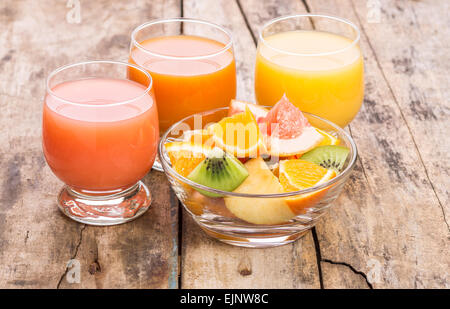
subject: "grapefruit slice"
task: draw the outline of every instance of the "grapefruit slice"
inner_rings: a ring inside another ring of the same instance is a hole
[[[255,118],[248,107],[246,107],[245,112],[236,114],[232,116],[224,118],[219,122],[209,126],[208,130],[213,136],[214,144],[219,147],[238,158],[254,158],[266,152],[266,149],[263,141],[262,136]]]
[[[252,103],[241,101],[236,100],[232,100],[230,104],[228,115],[232,116],[239,113],[245,112],[246,107],[248,107],[254,116],[257,122],[259,123],[263,121],[269,111],[269,110],[259,105]]]
[[[310,150],[320,144],[324,137],[313,127],[309,123],[300,110],[296,107],[284,96],[273,107],[269,112],[262,123],[260,123],[260,127],[263,134],[266,146],[270,154],[274,156],[285,157],[302,154]]]
[[[278,224],[283,223],[291,219],[294,215],[284,198],[257,198],[235,197],[228,196],[224,198],[226,207],[237,217],[245,221],[255,224]],[[254,194],[259,194],[282,193],[284,190],[277,178],[272,173],[262,158],[259,157],[248,161],[245,165],[249,175],[239,187],[232,192]]]

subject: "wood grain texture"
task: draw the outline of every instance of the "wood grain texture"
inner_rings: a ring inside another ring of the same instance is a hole
[[[449,230],[450,214],[450,149],[450,142],[446,133],[450,131],[450,90],[448,86],[450,82],[450,56],[449,52],[450,22],[448,14],[450,10],[450,2],[445,0],[429,1],[385,1],[380,4],[380,23],[367,22],[367,9],[359,0],[351,2],[356,17],[360,24],[364,36],[368,37],[369,47],[374,51],[375,59],[387,84],[397,106],[413,138],[413,142],[420,159],[420,165],[425,168],[428,188],[432,189],[442,209],[444,220]],[[395,39],[391,39],[387,49],[385,34],[388,30],[395,34]]]
[[[141,288],[158,288],[177,287],[178,259],[177,245],[178,233],[178,202],[171,193],[164,175],[151,171],[144,181],[151,189],[153,196],[152,209],[136,221],[123,225],[103,228],[82,225],[68,219],[59,212],[56,205],[56,196],[61,184],[46,165],[41,148],[41,117],[42,99],[45,93],[45,77],[54,69],[61,65],[88,59],[127,59],[130,33],[135,26],[152,18],[180,15],[179,1],[135,1],[131,3],[104,1],[81,1],[81,24],[70,24],[66,22],[66,1],[2,1],[0,5],[0,42],[0,104],[2,112],[0,116],[0,200],[0,287],[5,288],[81,288],[109,288],[118,287]],[[81,267],[81,284],[68,284],[65,279],[66,263],[73,258],[79,259]]]
[[[318,227],[322,255],[334,261],[349,261],[355,268],[364,272],[369,276],[375,276],[375,263],[381,266],[378,280],[372,284],[377,288],[395,287],[410,288],[433,288],[450,286],[450,255],[449,228],[440,202],[432,186],[448,189],[448,180],[435,178],[436,184],[431,183],[428,169],[429,163],[424,164],[423,154],[446,148],[442,128],[448,127],[449,117],[441,114],[442,119],[433,124],[423,119],[418,127],[409,109],[409,99],[399,97],[399,91],[405,91],[405,85],[413,85],[417,92],[428,91],[435,93],[441,91],[442,85],[425,82],[426,76],[422,76],[423,82],[413,80],[406,74],[396,80],[388,80],[386,76],[397,76],[387,71],[390,66],[387,62],[380,60],[380,54],[398,55],[400,45],[415,46],[416,50],[431,51],[429,44],[415,44],[426,39],[412,36],[414,32],[409,21],[393,29],[390,22],[383,21],[378,24],[368,24],[366,9],[357,12],[352,2],[332,5],[327,1],[309,1],[312,12],[327,12],[353,20],[361,29],[361,45],[365,55],[366,77],[366,92],[365,101],[359,117],[351,125],[351,131],[359,147],[361,161],[368,188],[373,193],[371,198],[366,198],[366,204],[346,203],[357,206],[337,215],[343,224],[351,224],[354,231],[361,231],[356,239],[350,232],[345,236],[347,241],[336,246],[336,233],[341,229],[326,219]],[[435,162],[442,160],[440,165],[435,165],[433,170],[448,174],[449,161],[447,151],[439,153],[429,159]],[[397,10],[398,2],[387,1],[382,3],[381,9],[388,15]],[[399,20],[415,21],[415,16],[404,11]],[[421,3],[428,8],[427,13],[435,12],[436,2]],[[437,21],[432,23],[437,31],[441,31],[441,25]],[[442,101],[434,105],[438,110],[446,104]],[[378,33],[367,34],[368,26]],[[420,66],[420,58],[413,62]],[[431,128],[427,133],[420,128]],[[405,3],[413,5],[414,1],[406,1]],[[356,248],[356,254],[351,252]],[[374,39],[378,41],[375,46]],[[445,44],[445,39],[440,43]]]
[[[434,193],[419,151],[424,147],[430,152],[434,145],[416,144],[415,139],[425,140],[427,135],[424,131],[413,135],[408,121],[402,111],[405,106],[400,106],[392,92],[393,86],[384,78],[383,66],[377,59],[377,50],[373,49],[369,36],[363,30],[361,44],[365,56],[366,80],[366,90],[365,101],[360,113],[350,125],[350,131],[358,146],[360,159],[345,191],[336,202],[330,213],[317,226],[317,242],[320,248],[324,288],[352,287],[449,287],[448,227],[439,201]],[[276,7],[293,13],[303,13],[309,10],[314,13],[326,13],[343,17],[355,22],[359,27],[363,26],[351,2],[313,1],[296,2],[290,1],[242,1],[242,5],[254,33],[266,21],[276,15],[260,17],[254,10],[277,13]],[[389,25],[372,25],[378,30],[380,38],[379,48],[388,55],[391,49],[384,43],[396,41],[398,33],[391,30]],[[444,138],[438,127],[432,133],[443,138],[434,149],[442,148]],[[448,165],[447,153],[435,159],[444,161],[441,168],[446,169]],[[409,83],[409,76],[404,76],[393,85]],[[447,188],[446,181],[441,179],[437,186]],[[386,4],[382,9],[386,10],[396,6]],[[437,83],[431,91],[441,91]],[[411,30],[404,26],[405,35]],[[441,115],[448,124],[448,116]],[[412,46],[416,40],[407,42]],[[423,86],[416,84],[416,90]],[[407,20],[413,16],[403,16]],[[267,6],[265,10],[260,5]]]
[[[313,241],[310,232],[296,244],[271,249],[249,249],[232,247],[210,239],[204,234],[188,215],[184,211],[183,218],[181,277],[181,287],[188,288],[316,288],[320,286]],[[205,0],[197,1],[183,0],[184,6],[183,11],[185,16],[211,20],[230,29],[234,36],[234,47],[238,72],[238,99],[253,101],[253,69],[256,46],[238,6],[235,1],[209,1]]]

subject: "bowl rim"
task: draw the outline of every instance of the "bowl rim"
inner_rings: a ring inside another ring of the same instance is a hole
[[[340,127],[332,122],[314,114],[301,111],[305,114],[324,122],[332,127],[346,138],[349,142],[352,156],[351,157],[348,165],[342,172],[335,177],[319,185],[309,188],[301,190],[281,193],[261,194],[240,193],[229,191],[225,191],[208,187],[197,183],[179,174],[172,168],[164,155],[163,148],[169,134],[174,128],[189,119],[197,115],[203,116],[215,113],[219,111],[229,109],[229,107],[222,107],[194,114],[186,117],[172,125],[163,135],[160,139],[158,147],[158,155],[164,171],[167,175],[168,172],[180,181],[198,189],[225,196],[255,198],[282,198],[317,192],[334,184],[345,178],[352,170],[356,162],[358,153],[356,144],[350,134]],[[261,106],[264,107],[271,107],[269,106]]]

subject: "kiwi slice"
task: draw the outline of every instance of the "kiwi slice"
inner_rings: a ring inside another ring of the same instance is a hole
[[[222,149],[215,147],[201,163],[189,174],[187,178],[195,182],[211,188],[227,191],[232,191],[238,187],[248,176],[248,172],[242,163],[233,156],[223,151]],[[221,197],[221,195],[208,192],[207,191],[198,189],[199,192],[210,197]]]
[[[314,163],[319,165],[327,169],[331,169],[337,172],[341,171],[349,153],[349,148],[342,146],[328,145],[326,146],[321,146],[317,147],[310,151],[302,155],[300,159]]]

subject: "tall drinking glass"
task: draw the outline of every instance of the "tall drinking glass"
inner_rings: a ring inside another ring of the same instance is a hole
[[[350,123],[358,112],[363,101],[364,90],[363,67],[363,59],[359,46],[360,32],[354,24],[341,18],[322,15],[305,14],[276,18],[264,25],[259,35],[258,49],[255,70],[255,93],[258,104],[272,106],[285,94],[290,101],[302,110],[325,118],[343,127]]]
[[[111,225],[127,222],[143,214],[150,207],[151,199],[149,190],[141,180],[151,168],[155,158],[159,135],[158,116],[152,86],[152,80],[150,75],[136,66],[126,63],[111,61],[90,61],[65,66],[53,71],[47,79],[47,91],[43,108],[43,151],[48,164],[53,172],[65,185],[59,195],[58,204],[61,211],[72,219],[83,223],[95,225]],[[127,79],[127,72],[130,67],[141,73],[142,84]]]
[[[140,66],[150,73],[154,82],[154,89],[157,102],[161,134],[176,122],[190,115],[215,108],[228,106],[230,102],[236,95],[236,71],[232,39],[230,32],[220,26],[205,21],[185,18],[168,19],[151,21],[141,25],[134,30],[131,36],[131,41],[129,62]],[[145,82],[145,76],[139,71],[130,66],[129,73],[129,78],[140,83]],[[161,166],[156,162],[154,168],[161,170]]]

